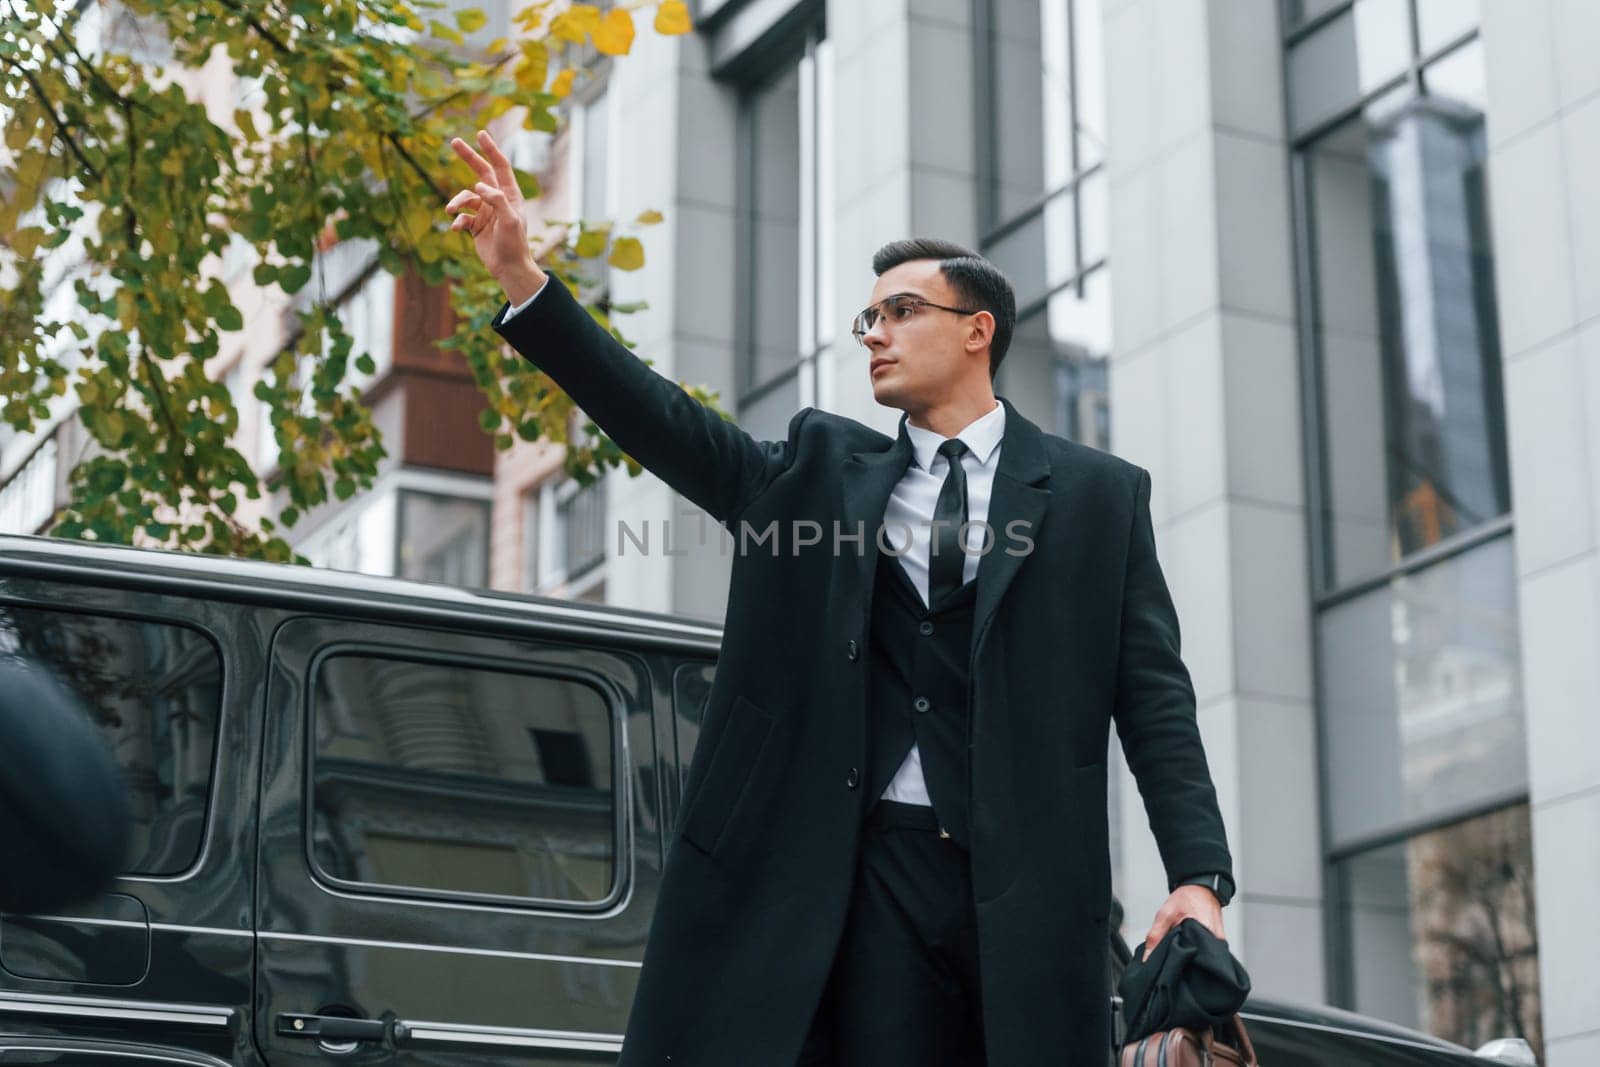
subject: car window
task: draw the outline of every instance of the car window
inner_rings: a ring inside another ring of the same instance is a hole
[[[193,865],[199,856],[207,814],[221,705],[222,663],[216,646],[201,632],[176,624],[0,603],[0,653],[19,653],[51,670],[74,693],[97,724],[125,772],[133,816],[130,856],[125,872],[137,875],[177,875]]]
[[[611,895],[618,869],[613,766],[616,741],[610,706],[599,688],[578,679],[376,655],[339,654],[323,658],[314,671],[313,689],[312,853],[321,873],[336,881],[449,895],[468,894],[562,902],[599,902]]]

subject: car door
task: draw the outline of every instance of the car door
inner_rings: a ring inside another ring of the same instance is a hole
[[[49,566],[13,559],[0,562],[0,649],[46,668],[75,693],[122,766],[133,811],[132,845],[123,874],[102,897],[46,914],[0,916],[0,1060],[7,1062],[81,1062],[74,1057],[100,1056],[100,1062],[172,1057],[168,1062],[255,1062],[250,1034],[255,777],[258,748],[253,701],[263,665],[249,609],[171,592],[127,574],[120,589],[68,578]],[[5,857],[5,863],[30,863],[31,857]]]
[[[659,774],[653,704],[671,682],[652,673],[651,654],[601,634],[555,637],[343,618],[296,617],[272,641],[261,805],[257,1040],[271,1063],[325,1062],[329,1054],[402,1063],[581,1064],[615,1061],[634,991],[660,872]]]

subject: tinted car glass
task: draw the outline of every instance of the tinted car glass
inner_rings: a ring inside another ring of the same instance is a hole
[[[0,602],[0,652],[20,652],[52,670],[78,697],[98,725],[125,771],[133,816],[132,839],[127,874],[175,875],[194,865],[201,849],[211,785],[221,700],[222,668],[219,653],[209,638],[187,627],[159,622],[35,608]]]
[[[576,679],[370,655],[339,654],[323,659],[315,670],[313,706],[312,845],[316,866],[331,880],[439,894],[467,894],[571,902],[597,902],[610,895],[618,868],[612,767],[615,742],[610,706],[598,688]]]

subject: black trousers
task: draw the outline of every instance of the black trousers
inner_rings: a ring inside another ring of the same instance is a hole
[[[827,983],[796,1067],[979,1067],[985,1064],[975,918],[968,852],[941,834],[932,807],[879,800],[868,814],[862,837],[848,917]]]

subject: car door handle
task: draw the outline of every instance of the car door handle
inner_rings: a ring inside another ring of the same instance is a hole
[[[314,1038],[329,1042],[352,1041],[365,1041],[382,1042],[388,1034],[390,1025],[388,1021],[325,1015],[289,1013],[279,1013],[276,1018],[276,1032],[281,1036]]]

